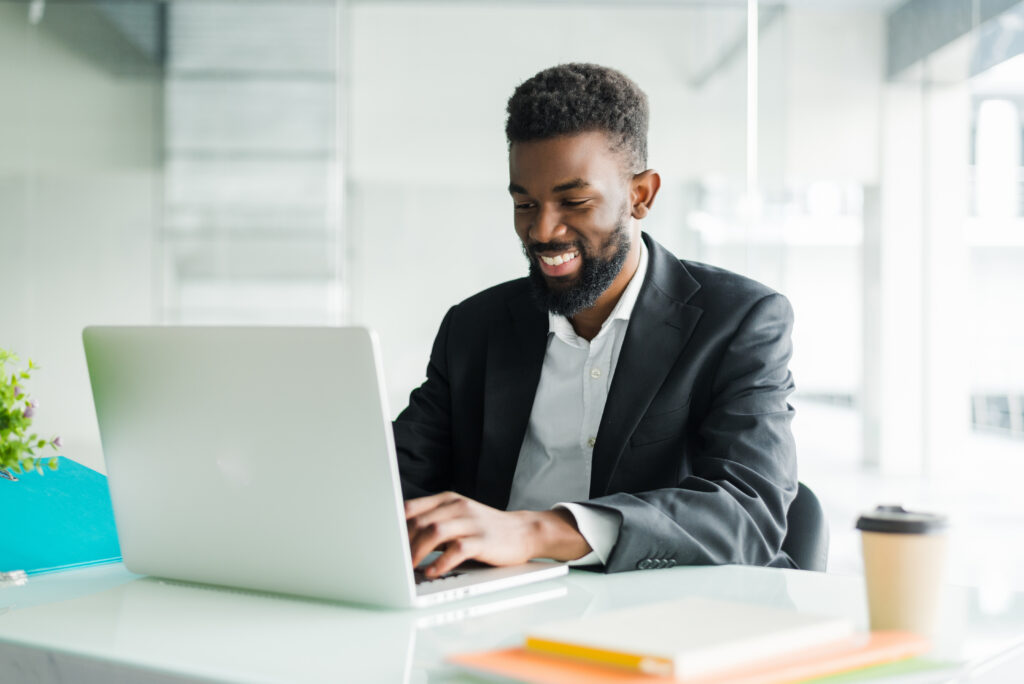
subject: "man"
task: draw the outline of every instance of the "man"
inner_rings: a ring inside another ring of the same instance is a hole
[[[792,312],[785,298],[762,285],[727,271],[678,259],[640,230],[661,185],[658,173],[646,168],[647,98],[637,85],[617,71],[589,64],[566,64],[542,71],[518,87],[508,102],[509,173],[515,228],[529,263],[529,277],[494,286],[451,308],[441,324],[423,383],[394,424],[414,564],[442,549],[425,574],[436,577],[469,558],[501,566],[541,557],[603,567],[608,572],[683,564],[744,563],[793,567],[780,548],[786,529],[786,511],[798,488],[789,396]]]

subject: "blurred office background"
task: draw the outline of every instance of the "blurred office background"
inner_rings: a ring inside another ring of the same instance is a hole
[[[67,456],[104,469],[79,334],[87,324],[368,324],[379,331],[394,414],[422,378],[434,331],[447,307],[475,291],[526,272],[512,227],[503,129],[505,101],[517,83],[559,61],[591,61],[617,67],[641,84],[651,101],[650,163],[664,183],[646,230],[682,257],[715,263],[759,279],[790,296],[796,311],[794,374],[801,478],[825,501],[833,527],[832,570],[856,572],[860,558],[852,526],[858,510],[895,500],[950,512],[956,521],[954,579],[985,583],[993,606],[1024,583],[1024,508],[1017,493],[1024,468],[1024,198],[1021,109],[1024,105],[1024,2],[1014,0],[795,0],[787,2],[616,1],[242,0],[228,1],[0,1],[0,344],[42,364],[29,389],[41,403],[36,424],[44,434],[62,434]],[[288,359],[267,359],[266,373],[286,371]]]

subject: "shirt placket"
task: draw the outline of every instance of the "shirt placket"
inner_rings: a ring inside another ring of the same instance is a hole
[[[600,335],[591,341],[585,366],[583,372],[584,419],[581,426],[580,445],[584,458],[588,482],[591,473],[593,450],[595,446],[603,406],[608,366],[606,356],[608,335]]]

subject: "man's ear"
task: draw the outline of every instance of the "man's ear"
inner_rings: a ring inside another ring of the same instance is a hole
[[[649,212],[660,187],[660,176],[656,171],[649,169],[634,175],[631,184],[631,201],[632,217],[636,219],[645,219]]]

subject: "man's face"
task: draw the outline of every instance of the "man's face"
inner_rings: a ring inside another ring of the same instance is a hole
[[[612,150],[607,135],[598,131],[535,141],[513,143],[510,152],[510,192],[513,198],[515,227],[530,265],[530,277],[543,303],[551,311],[568,317],[590,308],[618,276],[636,238],[630,210],[630,174],[625,173],[623,156]]]

